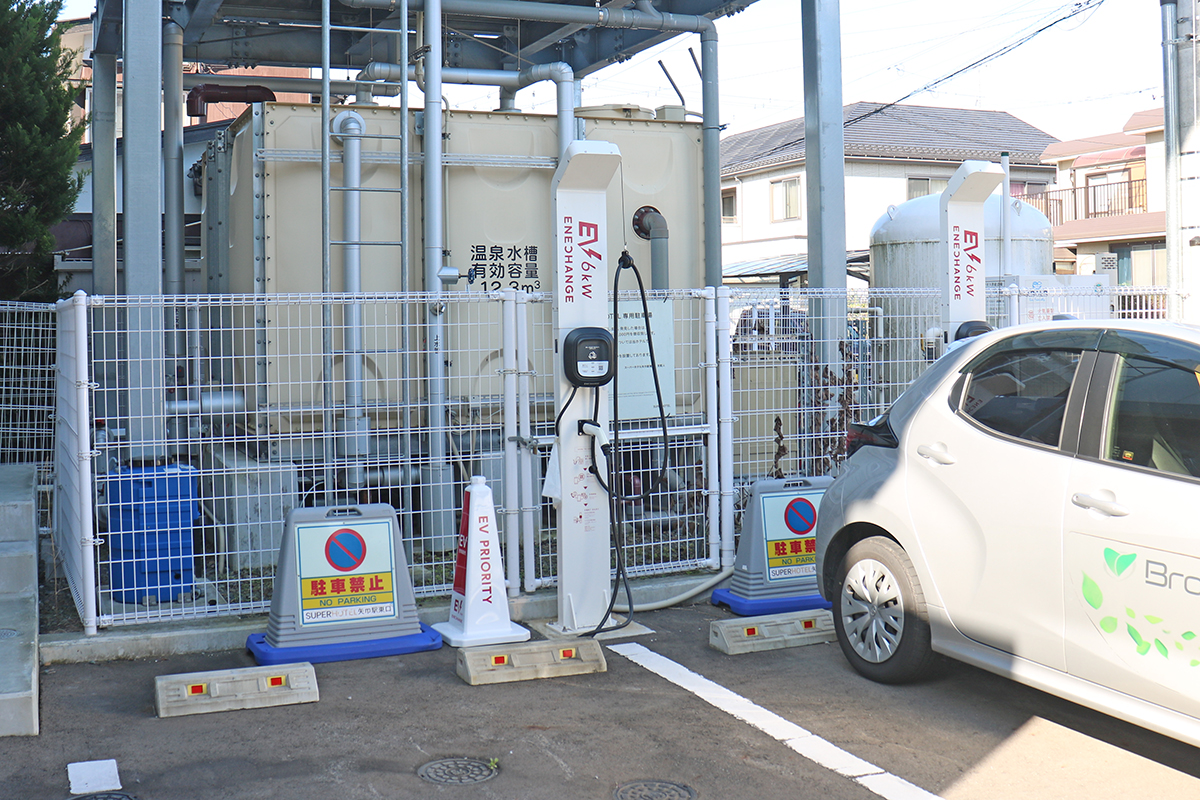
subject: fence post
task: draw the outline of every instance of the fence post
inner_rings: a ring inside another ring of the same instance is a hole
[[[1020,320],[1020,288],[1014,283],[1004,289],[1004,293],[1007,298],[1007,313],[1008,319],[1007,326],[1013,326],[1019,324]]]
[[[88,343],[88,296],[81,289],[70,298],[68,331],[62,331],[60,316],[60,335],[68,356],[64,361],[72,366],[72,374],[61,376],[69,391],[74,390],[71,432],[75,436],[67,445],[67,452],[75,463],[74,497],[64,498],[64,505],[74,504],[78,526],[73,544],[78,546],[78,592],[85,635],[91,636],[97,633],[95,546],[97,542],[93,512],[93,489],[90,396],[91,390]],[[61,334],[70,333],[69,338]]]
[[[732,335],[730,317],[730,289],[723,286],[716,289],[716,317],[715,330],[717,354],[718,384],[719,468],[720,514],[721,544],[720,557],[722,568],[733,567],[735,559],[734,534],[735,493],[733,477],[733,406],[732,383]]]

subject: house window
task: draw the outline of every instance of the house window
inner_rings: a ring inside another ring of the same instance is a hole
[[[912,199],[925,196],[932,194],[939,194],[948,186],[948,179],[940,178],[918,177],[909,177],[907,180],[907,199]]]
[[[722,190],[721,201],[722,222],[727,223],[737,223],[737,196],[736,189]]]
[[[1014,197],[1037,195],[1045,192],[1047,188],[1047,182],[1013,181],[1010,184],[1010,195]]]
[[[772,200],[772,221],[797,220],[801,218],[801,179],[797,177],[772,182],[771,186]]]

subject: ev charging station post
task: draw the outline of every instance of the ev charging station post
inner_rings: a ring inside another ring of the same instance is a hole
[[[558,566],[558,619],[552,628],[565,634],[588,632],[602,623],[610,602],[610,501],[597,476],[591,472],[592,452],[601,453],[579,426],[585,420],[593,421],[602,437],[608,432],[608,388],[602,384],[576,390],[583,396],[568,404],[573,388],[560,361],[556,386],[558,495],[555,499],[559,529]],[[609,272],[607,190],[620,164],[620,151],[611,143],[576,140],[568,146],[553,177],[556,271],[553,311],[556,358],[564,359],[567,335],[579,328],[605,329],[607,321],[608,276]],[[601,355],[592,338],[584,336],[574,352]],[[589,368],[573,369],[576,374],[589,373]],[[607,465],[599,463],[596,469],[603,475]]]
[[[987,267],[985,256],[984,203],[1005,177],[1003,169],[994,163],[967,159],[955,172],[941,196],[940,211],[941,238],[945,253],[941,287],[941,312],[943,345],[965,321],[986,320],[986,289]]]

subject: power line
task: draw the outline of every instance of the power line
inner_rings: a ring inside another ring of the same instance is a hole
[[[1063,22],[1084,13],[1099,8],[1106,0],[1082,0],[1073,4],[1068,12],[1058,17],[1018,39],[984,56],[969,64],[906,94],[897,100],[882,105],[857,117],[844,121],[843,128],[848,127],[887,110],[922,92],[928,91],[943,83],[990,62],[1008,53],[1025,44],[1037,36]],[[804,141],[803,136],[780,144],[765,152],[755,155],[755,160],[771,156],[780,151],[797,145]]]

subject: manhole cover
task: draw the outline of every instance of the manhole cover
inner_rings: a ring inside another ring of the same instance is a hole
[[[628,783],[618,787],[614,793],[614,800],[695,800],[697,793],[691,787],[671,782],[655,780],[641,780]]]
[[[135,796],[119,792],[103,792],[73,797],[72,800],[136,800]]]
[[[417,769],[418,776],[427,781],[437,784],[471,784],[484,782],[498,775],[498,769],[479,759],[467,758],[447,758],[426,763]]]
[[[0,628],[0,639],[4,639],[17,637],[19,634],[18,630],[4,628]]]

